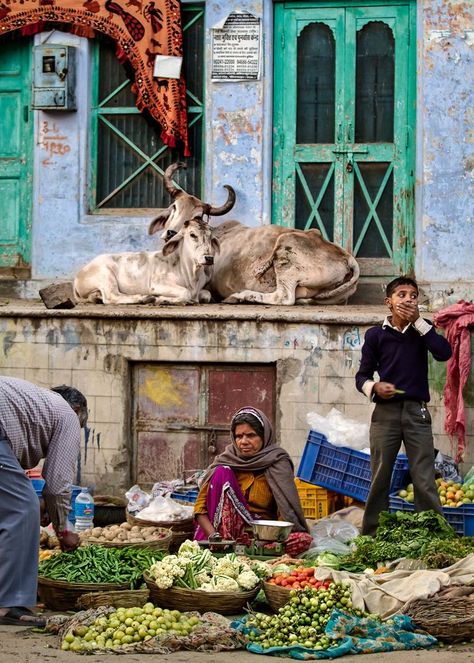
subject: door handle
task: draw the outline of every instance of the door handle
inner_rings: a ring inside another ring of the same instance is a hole
[[[353,165],[351,160],[350,159],[347,163],[346,167],[346,171],[349,173],[353,172]]]

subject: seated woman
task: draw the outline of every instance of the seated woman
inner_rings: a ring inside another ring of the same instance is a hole
[[[251,522],[256,519],[284,520],[293,523],[293,531],[286,543],[286,553],[296,555],[308,549],[312,541],[294,481],[294,466],[288,454],[283,448],[276,445],[271,424],[263,412],[253,407],[244,407],[236,412],[231,421],[231,444],[227,446],[223,453],[216,457],[204,476],[202,486],[195,504],[194,514],[197,525],[194,538],[198,540],[206,540],[217,533],[224,539],[246,544],[250,543]]]

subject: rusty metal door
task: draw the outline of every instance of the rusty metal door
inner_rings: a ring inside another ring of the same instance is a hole
[[[232,415],[238,408],[249,405],[259,408],[274,422],[275,408],[275,367],[271,365],[249,365],[144,363],[135,365],[133,381],[134,395],[134,435],[132,476],[134,481],[146,488],[152,486],[154,482],[188,476],[193,470],[206,468],[214,458],[229,442],[229,425]]]

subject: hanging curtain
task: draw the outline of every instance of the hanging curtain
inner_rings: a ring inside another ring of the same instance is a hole
[[[189,156],[184,79],[158,78],[153,77],[155,55],[182,56],[182,32],[179,0],[0,0],[0,35],[16,30],[24,36],[55,28],[68,31],[81,36],[92,38],[96,32],[104,33],[113,39],[117,46],[117,55],[121,62],[128,60],[135,74],[132,90],[136,96],[136,105],[140,111],[147,110],[162,128],[162,141],[173,148],[179,143],[183,143],[185,156]]]

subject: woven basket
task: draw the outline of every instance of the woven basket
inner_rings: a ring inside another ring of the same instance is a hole
[[[146,541],[133,543],[127,542],[108,542],[97,541],[92,538],[84,539],[81,544],[82,546],[99,545],[103,547],[111,547],[122,548],[126,547],[137,548],[151,548],[155,550],[168,550],[173,538],[172,532],[168,529],[164,528],[160,528],[161,532],[166,532],[166,537],[150,539]]]
[[[271,584],[267,582],[263,582],[263,587],[265,595],[270,606],[275,613],[288,602],[290,598],[290,590],[276,585]]]
[[[102,592],[94,592],[81,595],[77,601],[76,606],[81,609],[95,608],[100,606],[125,607],[142,607],[148,602],[149,596],[149,589],[141,590],[129,590]]]
[[[182,611],[195,610],[202,613],[209,611],[216,612],[222,614],[232,614],[236,615],[241,613],[246,605],[255,599],[260,588],[259,586],[250,591],[244,592],[208,592],[174,587],[166,589],[160,589],[150,577],[145,573],[144,578],[150,593],[150,600],[157,606],[170,609],[176,609]]]
[[[178,548],[181,543],[188,539],[193,539],[194,531],[193,525],[194,521],[193,517],[174,521],[164,522],[165,521],[158,522],[143,520],[135,517],[127,511],[126,514],[126,519],[128,523],[132,525],[161,527],[170,529],[172,533],[172,538],[170,544],[171,548],[175,550]]]
[[[74,610],[76,607],[76,603],[80,596],[87,593],[94,592],[124,590],[129,588],[129,583],[70,583],[63,581],[53,580],[48,578],[38,577],[38,592],[40,600],[43,603],[50,609],[59,611],[66,610]]]
[[[474,600],[465,598],[433,598],[427,599],[415,599],[407,603],[403,608],[403,612],[412,618],[416,625],[440,640],[451,643],[466,641],[474,638]]]

